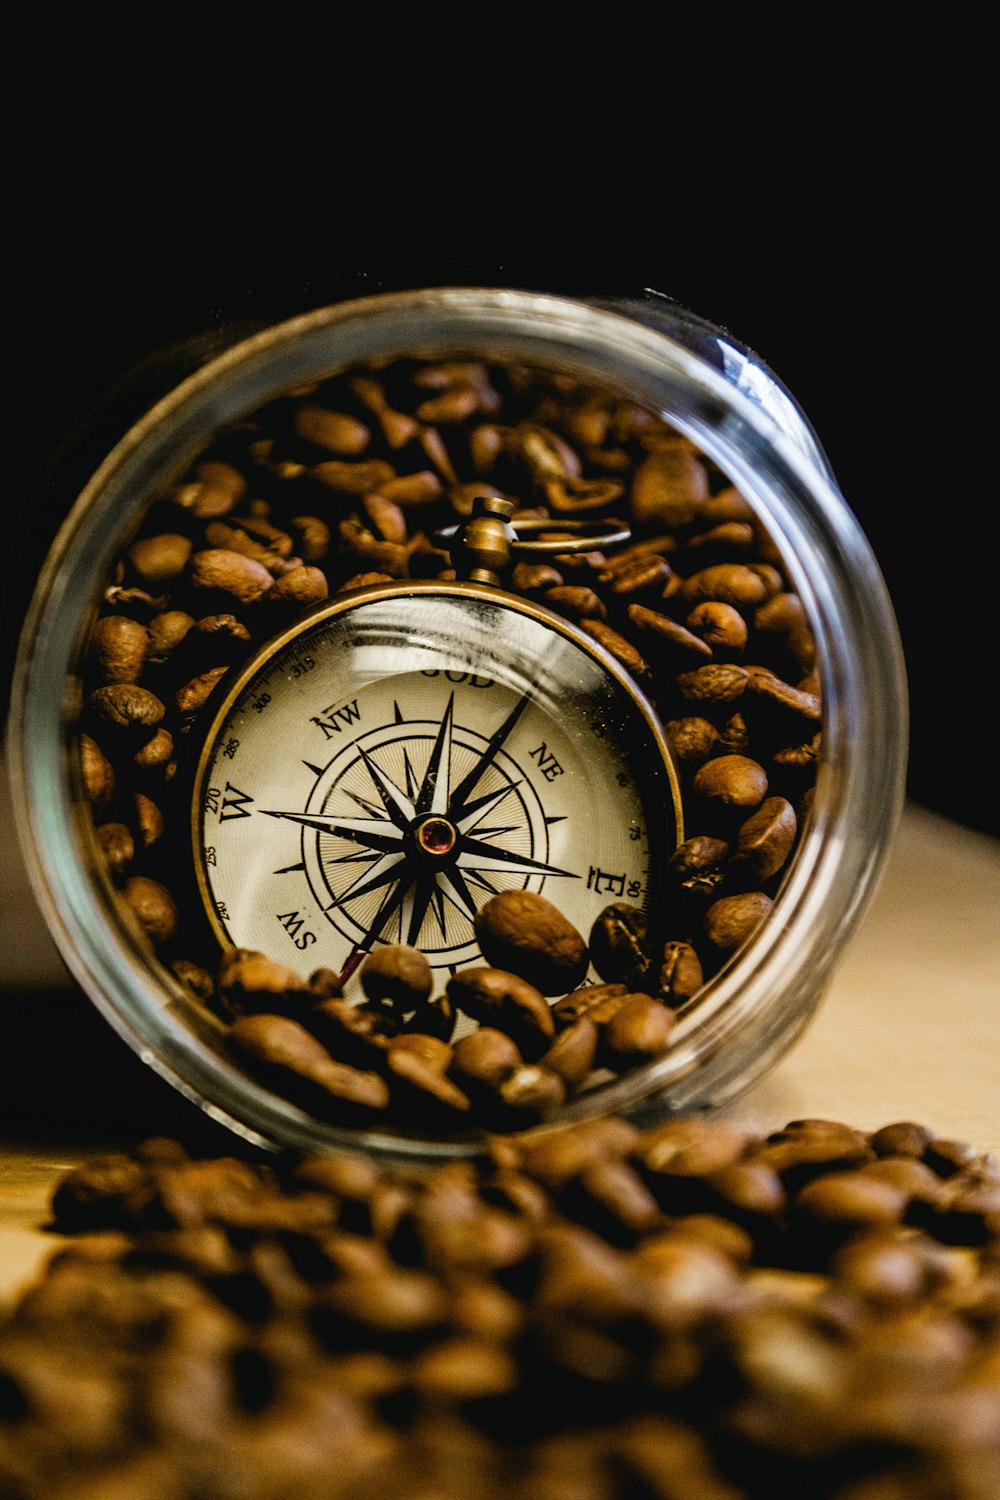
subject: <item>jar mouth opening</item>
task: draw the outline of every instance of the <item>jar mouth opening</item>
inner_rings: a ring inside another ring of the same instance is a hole
[[[804,972],[821,982],[867,902],[901,808],[905,734],[901,659],[890,606],[866,543],[834,486],[772,420],[710,365],[662,332],[602,307],[555,296],[484,288],[434,288],[373,296],[315,310],[255,334],[202,368],[153,407],[112,451],[79,497],[49,554],[21,636],[8,736],[17,819],[32,882],[67,964],[105,1016],[142,1058],[203,1109],[258,1145],[362,1149],[377,1155],[432,1159],[471,1153],[482,1143],[340,1129],[322,1124],[248,1078],[214,1045],[213,1029],[168,970],[155,974],[138,930],[130,931],[107,875],[97,904],[83,818],[75,817],[64,727],[75,707],[43,684],[72,681],[89,600],[80,593],[107,570],[127,519],[135,522],[157,490],[179,476],[211,435],[299,385],[373,359],[462,352],[537,364],[599,383],[661,414],[716,462],[760,514],[804,603],[816,643],[824,689],[822,756],[810,820],[764,924],[683,1009],[667,1055],[573,1100],[545,1130],[602,1112],[629,1112],[653,1094],[695,1098],[699,1073],[782,1000]],[[857,738],[879,751],[879,765],[859,768]]]

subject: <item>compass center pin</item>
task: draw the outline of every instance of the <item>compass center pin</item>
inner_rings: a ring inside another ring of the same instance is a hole
[[[453,850],[457,837],[457,831],[451,822],[441,816],[431,816],[423,820],[416,828],[415,834],[418,845],[423,852],[432,856],[441,857],[448,855]]]

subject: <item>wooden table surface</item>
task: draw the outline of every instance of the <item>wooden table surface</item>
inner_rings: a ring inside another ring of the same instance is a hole
[[[771,1074],[723,1111],[725,1117],[768,1132],[802,1115],[836,1118],[869,1130],[898,1119],[918,1119],[938,1131],[1000,1154],[1000,842],[912,804],[907,806],[885,876],[811,1027]],[[59,1240],[44,1230],[52,1190],[63,1171],[97,1152],[127,1145],[151,1134],[194,1132],[222,1152],[232,1140],[142,1067],[67,980],[43,930],[7,836],[0,872],[0,1013],[16,1043],[0,1061],[0,1300],[8,1300],[27,1283]]]

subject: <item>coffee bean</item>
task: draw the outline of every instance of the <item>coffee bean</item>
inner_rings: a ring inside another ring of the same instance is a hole
[[[658,976],[657,995],[665,1004],[676,1007],[693,998],[702,987],[704,980],[702,964],[695,950],[688,942],[670,941],[664,947]]]
[[[98,744],[89,735],[80,734],[79,745],[81,775],[85,794],[95,812],[102,810],[114,795],[116,781],[113,767]]]
[[[169,532],[146,537],[133,543],[126,555],[136,577],[141,585],[155,592],[177,580],[183,573],[193,552],[193,543],[190,537],[180,533]]]
[[[457,1007],[485,1026],[507,1032],[523,1057],[534,1061],[544,1052],[555,1034],[555,1021],[542,993],[530,983],[514,974],[497,968],[474,968],[461,971],[448,982],[447,995]]]
[[[155,944],[164,944],[176,935],[178,924],[178,913],[176,905],[170,893],[163,885],[147,876],[136,875],[127,879],[122,889],[124,898],[148,938]]]
[[[441,1066],[419,1053],[397,1045],[389,1049],[387,1057],[388,1079],[394,1114],[405,1122],[432,1129],[452,1130],[461,1126],[470,1111],[470,1100],[445,1074]]]
[[[769,591],[766,583],[752,568],[740,563],[723,563],[702,569],[690,575],[683,583],[682,594],[687,604],[696,605],[704,601],[716,601],[738,607],[745,607],[760,604],[767,596]]]
[[[661,1055],[667,1048],[675,1020],[673,1013],[658,1000],[647,996],[633,995],[625,1001],[603,1028],[600,1041],[600,1056],[602,1061],[615,1071],[641,1066]]]
[[[687,615],[685,623],[688,629],[700,637],[716,657],[739,656],[747,645],[748,630],[745,620],[738,610],[732,605],[713,600],[700,603]]]
[[[783,797],[767,797],[753,815],[740,826],[736,844],[735,858],[746,864],[755,880],[762,881],[767,880],[779,871],[786,861],[794,843],[797,827],[797,819],[793,806]]]
[[[224,548],[210,548],[193,554],[188,567],[188,582],[193,589],[215,592],[231,596],[241,604],[252,604],[261,598],[273,585],[272,576],[265,566],[254,559]]]
[[[311,997],[299,974],[256,950],[233,948],[224,953],[219,963],[217,978],[219,996],[225,1010],[233,1016],[251,1012],[270,1011],[290,1004],[301,1010]]]
[[[523,1063],[523,1059],[514,1041],[505,1033],[487,1025],[481,1025],[479,1029],[462,1037],[455,1043],[449,1073],[465,1089],[497,1089],[503,1079]]]
[[[418,949],[403,945],[390,945],[379,949],[369,955],[361,966],[360,975],[362,986],[368,999],[376,1004],[385,1003],[402,1012],[412,1011],[423,1005],[430,997],[433,986],[433,973],[427,959]]]
[[[371,437],[369,429],[359,420],[345,413],[329,410],[305,400],[296,409],[293,421],[295,432],[307,441],[340,456],[358,456],[368,447]]]
[[[678,675],[674,681],[683,698],[691,702],[709,705],[723,704],[733,702],[742,696],[750,679],[748,673],[738,665],[721,663],[704,666]]]
[[[707,472],[693,453],[664,446],[653,450],[641,463],[634,476],[631,498],[631,512],[639,524],[673,528],[685,526],[696,519],[709,493]]]
[[[479,910],[474,921],[475,932],[484,956],[493,967],[510,971],[532,984],[544,995],[564,994],[581,980],[587,968],[587,948],[582,937],[551,901],[541,895],[525,890],[511,890],[494,896]]]
[[[125,615],[110,615],[98,620],[91,634],[89,649],[97,670],[105,683],[112,684],[136,684],[144,671],[149,634],[145,626]]]
[[[117,880],[121,880],[135,856],[135,845],[131,830],[123,823],[108,823],[98,827],[96,833],[110,872]]]
[[[172,493],[173,501],[198,519],[205,520],[228,514],[244,496],[247,486],[246,478],[234,465],[216,460],[204,460],[194,467],[192,480],[176,488]]]
[[[552,1044],[539,1059],[540,1066],[558,1075],[569,1090],[578,1087],[587,1079],[595,1065],[598,1043],[598,1029],[592,1020],[584,1016],[560,1032]]]
[[[630,992],[624,983],[609,983],[602,985],[586,986],[570,993],[552,1006],[552,1016],[558,1030],[564,1030],[595,1010],[603,1020],[609,1018],[619,1003],[623,1001]]]
[[[719,741],[719,730],[707,719],[697,716],[691,716],[671,720],[663,727],[674,756],[683,762],[699,763],[713,753]]]
[[[773,904],[772,900],[763,893],[754,891],[721,898],[710,906],[705,915],[703,925],[706,936],[721,952],[730,953],[742,946],[765,919]]]
[[[767,793],[767,775],[762,766],[750,758],[739,755],[723,755],[710,760],[700,766],[694,777],[692,788],[696,795],[726,807],[741,808],[756,808]]]
[[[159,724],[165,714],[165,706],[157,696],[145,688],[129,684],[115,684],[96,689],[90,696],[90,705],[103,723],[116,729],[133,731],[151,728]]]
[[[362,1125],[375,1122],[389,1104],[389,1090],[386,1081],[373,1072],[360,1070],[334,1061],[324,1047],[299,1023],[284,1016],[262,1013],[237,1017],[231,1025],[229,1035],[235,1054],[263,1079],[324,1118],[343,1124]]]
[[[647,950],[648,933],[646,916],[642,909],[626,902],[617,902],[605,907],[595,920],[589,935],[590,958],[601,977],[612,984],[622,983],[630,989],[640,989],[650,969],[650,956]]]

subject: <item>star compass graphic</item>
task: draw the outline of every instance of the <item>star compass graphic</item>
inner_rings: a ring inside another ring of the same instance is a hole
[[[345,977],[377,943],[402,943],[419,947],[434,967],[453,969],[478,957],[473,921],[479,908],[495,893],[514,888],[542,889],[549,882],[577,882],[581,876],[549,859],[550,827],[565,817],[547,817],[529,770],[515,760],[507,746],[531,699],[519,696],[490,734],[456,721],[454,692],[439,719],[408,719],[394,700],[392,720],[353,738],[324,768],[314,767],[317,777],[303,810],[261,807],[265,815],[301,825],[302,862],[314,899],[327,920],[349,945]]]

